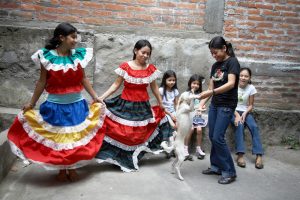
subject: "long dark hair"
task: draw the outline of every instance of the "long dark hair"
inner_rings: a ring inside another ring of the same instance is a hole
[[[65,36],[67,36],[73,33],[78,32],[76,28],[70,24],[65,22],[62,23],[61,23],[55,28],[54,32],[53,37],[48,40],[45,46],[45,48],[51,50],[51,49],[55,49],[59,46],[61,42],[60,37],[60,35]]]
[[[167,100],[166,91],[167,84],[166,86],[166,80],[170,77],[174,77],[175,79],[175,83],[173,87],[172,86],[172,91],[175,91],[173,90],[178,89],[177,86],[177,80],[176,73],[172,70],[168,70],[164,73],[160,87],[164,88],[163,89],[163,97],[164,95]]]
[[[191,86],[192,82],[197,81],[199,82],[199,86],[198,90],[195,91],[196,94],[198,94],[202,92],[202,82],[204,79],[205,78],[197,74],[195,74],[191,76],[188,82],[188,87],[187,91],[191,91]]]
[[[242,72],[244,70],[248,71],[250,78],[248,82],[248,84],[252,84],[251,79],[252,75],[252,71],[248,68],[246,67],[242,67],[244,68],[240,68],[240,72]]]
[[[217,36],[215,37],[210,41],[208,46],[210,49],[213,48],[218,49],[222,49],[225,45],[226,49],[226,53],[231,57],[235,57],[235,54],[231,43],[230,42],[226,42],[224,38],[220,36]]]
[[[133,60],[137,59],[136,58],[135,50],[139,50],[144,47],[147,46],[150,48],[150,57],[152,52],[152,47],[151,43],[147,40],[140,40],[138,41],[137,41],[134,47],[133,52]]]

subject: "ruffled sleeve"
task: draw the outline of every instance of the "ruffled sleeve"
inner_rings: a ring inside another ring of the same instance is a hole
[[[146,69],[142,70],[135,70],[131,69],[128,63],[124,63],[120,65],[120,67],[115,70],[115,73],[124,78],[127,82],[135,84],[148,84],[155,80],[159,77],[161,73],[153,64],[149,64],[149,65]]]
[[[49,71],[49,70],[58,71],[60,70],[67,71],[70,69],[77,70],[80,64],[80,67],[85,68],[91,60],[93,56],[93,49],[91,48],[80,48],[72,49],[71,51],[71,55],[69,56],[58,56],[55,50],[49,50],[45,48],[43,48],[34,53],[31,58],[36,65],[40,67],[41,63],[45,69]]]

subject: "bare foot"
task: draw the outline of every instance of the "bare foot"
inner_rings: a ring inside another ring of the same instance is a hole
[[[67,170],[60,170],[58,175],[56,175],[56,180],[61,181],[59,182],[64,182],[68,181],[68,177],[66,171]]]
[[[75,169],[70,169],[68,170],[69,174],[68,174],[70,181],[73,181],[71,182],[76,181],[80,178],[79,177]]]

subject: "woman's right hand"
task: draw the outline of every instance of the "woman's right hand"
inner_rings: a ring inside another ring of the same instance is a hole
[[[26,111],[27,112],[29,110],[33,109],[34,106],[30,103],[28,103],[24,105],[22,109],[23,111],[23,113],[24,115]]]

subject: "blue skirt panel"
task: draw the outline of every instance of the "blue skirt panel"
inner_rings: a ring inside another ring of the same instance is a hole
[[[40,105],[40,113],[43,118],[43,120],[54,126],[72,126],[77,125],[81,123],[85,120],[89,113],[89,110],[88,105],[85,99],[69,104],[60,104],[47,101],[46,101]]]

